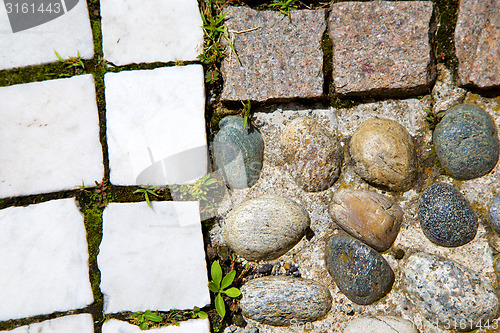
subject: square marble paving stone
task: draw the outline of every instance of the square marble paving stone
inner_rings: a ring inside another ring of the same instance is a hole
[[[117,73],[109,73],[105,75],[107,119],[107,133],[111,183],[118,185],[155,185],[178,184],[192,181],[205,175],[208,167],[204,110],[205,106],[203,69],[201,65],[188,65],[190,66],[159,68],[152,70],[124,71]]]
[[[92,314],[80,314],[78,315],[73,315],[61,317],[54,319],[28,325],[24,326],[8,331],[0,331],[0,333],[48,333],[94,333],[94,326]]]
[[[5,5],[0,5],[0,70],[49,63],[58,61],[54,51],[66,59],[79,53],[82,58],[91,59],[94,54],[93,38],[86,1],[76,1],[76,6],[74,1],[64,0],[65,6],[59,1],[42,1],[45,6],[42,10],[48,10],[47,6],[50,4],[51,14],[40,12],[40,1],[5,1]],[[27,24],[19,24],[21,17],[12,17],[16,11],[28,10],[32,15],[27,19],[21,19]],[[13,27],[21,28],[25,27],[34,26],[18,32]],[[36,20],[40,25],[35,26],[28,24]],[[30,6],[31,2],[35,4],[37,8]],[[21,7],[24,2],[29,7]],[[49,17],[54,18],[48,22]],[[8,3],[15,6],[7,6]],[[10,12],[11,20],[8,13]]]
[[[104,175],[102,148],[99,139],[99,123],[93,75],[83,75],[70,78],[30,83],[0,88],[1,113],[0,132],[0,197],[19,196],[73,189],[82,184],[94,184],[94,181],[101,181]]]
[[[179,60],[186,61],[193,61],[202,52],[203,38],[202,21],[197,0],[170,0],[154,1],[132,0],[101,0],[102,29],[104,58],[113,64],[119,66],[133,63],[166,62]]]
[[[101,272],[101,290],[104,295],[104,313],[153,310],[168,311],[172,309],[192,309],[210,304],[203,238],[202,236],[198,202],[152,202],[152,209],[144,202],[138,203],[110,203],[105,209],[103,215],[103,236],[98,257],[98,265]]]
[[[197,319],[195,320],[190,320],[183,322],[179,323],[179,327],[174,325],[165,327],[149,329],[153,333],[210,333],[209,323],[209,319]],[[118,320],[113,319],[104,323],[102,329],[102,333],[139,333],[144,332],[138,326],[134,325]]]
[[[83,308],[93,302],[93,296],[89,280],[88,261],[88,250],[83,216],[77,207],[75,199],[61,199],[23,207],[10,207],[0,211],[0,261],[2,265],[2,274],[0,274],[0,321],[22,318],[51,313],[58,311],[65,311]]]

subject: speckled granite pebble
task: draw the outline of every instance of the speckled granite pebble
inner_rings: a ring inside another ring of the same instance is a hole
[[[473,209],[462,194],[449,184],[437,183],[429,186],[425,189],[420,198],[418,216],[420,221],[420,225],[426,237],[438,245],[450,247],[454,247],[463,245],[471,241],[476,236],[478,225],[478,219]]]
[[[392,245],[398,234],[403,217],[403,212],[399,205],[389,198],[375,192],[362,190],[341,189],[336,191],[329,207],[330,214],[336,223],[351,235],[359,239],[379,251],[385,251]]]
[[[404,127],[394,120],[382,118],[371,118],[362,123],[356,130],[353,135],[350,142],[350,154],[354,164],[354,171],[365,180],[369,182],[387,187],[392,190],[400,191],[407,190],[415,177],[416,171],[416,156],[413,140],[409,133]]]
[[[410,299],[427,320],[442,328],[446,328],[458,331],[469,331],[480,325],[485,325],[488,321],[492,324],[491,320],[497,317],[499,306],[499,301],[494,289],[488,280],[464,266],[456,262],[439,256],[422,252],[411,255],[404,268],[403,285],[407,292]]]
[[[243,315],[246,317],[264,324],[278,326],[288,326],[297,323],[312,322],[326,315],[332,306],[332,297],[327,287],[315,281],[306,279],[281,276],[275,276],[273,277],[264,277],[251,280],[243,285],[241,291],[243,296],[240,303]]]
[[[489,212],[490,223],[491,221],[494,230],[498,233],[500,233],[500,193],[496,195],[496,196],[491,204]]]
[[[224,9],[227,28],[240,62],[236,58],[234,53],[227,44],[226,40],[222,37],[222,42],[226,44],[226,56],[223,61],[221,69],[224,83],[221,99],[227,101],[249,100],[256,101],[263,101],[271,99],[312,98],[323,96],[323,55],[321,43],[323,34],[326,29],[325,10],[295,10],[291,12],[291,21],[279,11],[268,11],[256,10],[246,7],[238,7],[228,7]]]
[[[499,155],[499,147],[498,130],[491,116],[479,106],[472,104],[462,104],[449,109],[446,113],[435,129],[433,136],[433,143],[439,160],[443,166],[449,173],[455,177],[463,180],[467,180],[483,176],[488,173],[494,168],[498,161]]]
[[[373,316],[367,317],[356,318],[350,321],[348,325],[344,329],[343,333],[418,333],[416,326],[410,321],[400,317],[390,316]]]
[[[222,227],[222,234],[228,246],[240,256],[248,260],[272,260],[277,258],[285,253],[298,243],[305,234],[306,230],[310,225],[310,220],[307,211],[294,201],[290,199],[276,196],[262,196],[260,198],[249,200],[241,204],[229,212]]]
[[[259,131],[249,123],[246,128],[244,125],[244,118],[236,116],[229,116],[222,119],[219,123],[220,130],[216,135],[212,144],[215,163],[222,172],[223,177],[230,187],[238,189],[251,187],[258,181],[262,167],[264,150],[264,141]]]
[[[348,236],[338,235],[334,235],[328,243],[325,252],[325,258],[327,270],[342,293],[353,302],[363,305],[368,305],[378,300],[387,294],[391,290],[395,276],[390,266],[387,262],[379,253],[369,246],[354,238]]]
[[[281,137],[281,142],[284,158],[288,165],[288,170],[292,175],[296,182],[304,191],[311,192],[326,190],[338,179],[343,155],[337,138],[334,133],[330,133],[314,119],[307,117],[299,117],[290,122],[283,131]]]
[[[328,23],[329,35],[333,43],[333,81],[336,93],[351,96],[376,96],[386,98],[390,96],[396,96],[400,99],[402,95],[424,94],[436,78],[435,59],[432,50],[433,38],[437,24],[432,1],[340,1],[332,4]]]

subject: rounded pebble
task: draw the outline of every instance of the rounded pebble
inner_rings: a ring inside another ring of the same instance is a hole
[[[489,214],[490,220],[492,224],[494,230],[498,233],[500,233],[500,193],[498,194],[497,194],[492,203],[490,207]]]
[[[455,247],[463,245],[473,240],[477,232],[478,226],[478,219],[473,209],[462,194],[452,186],[447,184],[437,183],[427,187],[422,194],[419,203],[419,209],[418,216],[420,220],[420,225],[426,237],[438,245],[450,247]]]
[[[283,131],[281,137],[281,144],[285,160],[287,162],[289,171],[296,182],[304,191],[311,192],[322,191],[328,189],[338,179],[340,172],[342,157],[342,153],[336,136],[329,132],[314,119],[306,117],[299,117],[290,122]]]
[[[349,236],[338,235],[331,238],[326,247],[325,258],[327,270],[342,293],[353,302],[362,305],[368,305],[378,300],[387,294],[391,290],[395,276],[390,266],[387,262],[379,253],[369,246],[356,239]]]
[[[408,189],[416,175],[416,154],[412,138],[406,129],[401,125],[395,121],[389,119],[375,118],[371,118],[363,123],[357,128],[352,137],[350,143],[350,154],[354,163],[354,168],[355,172],[368,182],[386,187],[392,190],[400,191]]]
[[[403,217],[403,211],[394,201],[387,197],[372,191],[361,190],[341,189],[334,194],[332,202],[329,207],[330,214],[338,225],[351,235],[359,239],[379,251],[385,251],[392,245],[398,234]]]
[[[402,333],[418,333],[418,329],[416,327],[411,321],[404,319],[400,317],[390,316],[372,316],[368,317],[364,317],[358,318],[351,320],[342,333],[389,333],[393,332]]]
[[[492,118],[485,110],[478,106],[473,104],[461,104],[450,109],[446,112],[434,131],[433,138],[433,142],[437,156],[442,165],[450,174],[459,179],[467,180],[483,176],[490,172],[498,162],[500,145],[499,141],[497,128]]]
[[[404,268],[403,277],[403,285],[411,300],[426,319],[440,328],[458,331],[468,331],[490,322],[496,317],[499,307],[499,301],[494,289],[488,280],[464,266],[454,261],[439,256],[421,252],[410,256]]]
[[[243,315],[248,318],[264,324],[276,326],[288,326],[297,323],[314,321],[326,315],[331,308],[332,304],[332,297],[327,287],[315,281],[306,279],[280,276],[257,278],[249,281],[242,286],[241,291],[243,296],[240,302]]]
[[[215,136],[212,146],[216,166],[220,169],[225,180],[230,187],[238,189],[250,187],[254,185],[259,178],[263,163],[264,145],[263,139],[259,131],[249,123],[245,128],[243,118],[236,116],[229,116],[222,119],[219,123],[220,130]]]
[[[276,196],[265,196],[247,201],[236,207],[228,214],[222,227],[222,234],[228,246],[238,255],[248,260],[273,260],[284,254],[299,242],[305,234],[307,229],[310,225],[310,220],[307,211],[295,202],[290,199]]]

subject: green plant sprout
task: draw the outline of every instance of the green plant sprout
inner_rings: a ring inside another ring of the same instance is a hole
[[[246,105],[242,102],[244,107],[243,110],[242,114],[244,121],[244,128],[246,128],[248,124],[248,120],[251,112],[251,104],[250,100],[248,100]]]
[[[236,271],[232,270],[227,274],[223,277],[222,269],[218,261],[213,261],[211,268],[211,273],[212,281],[209,282],[209,288],[212,292],[216,293],[215,301],[215,305],[217,313],[219,314],[221,318],[224,318],[226,313],[225,304],[221,294],[227,295],[228,297],[235,298],[239,297],[241,293],[239,289],[234,287],[228,288],[232,284],[234,280],[236,275]]]
[[[65,60],[54,50],[55,55],[57,56],[58,60],[59,63],[63,63],[69,69],[74,68],[78,68],[85,69],[85,67],[79,52],[78,52],[76,57],[69,57],[69,59]]]
[[[204,319],[208,318],[208,314],[200,309],[201,308],[195,307],[192,312],[192,318],[197,318]]]
[[[149,195],[152,195],[156,197],[159,197],[158,191],[159,193],[160,189],[161,188],[156,188],[142,188],[137,190],[132,193],[137,194],[139,193],[144,195],[147,204],[151,209],[152,207],[150,200]]]
[[[433,131],[436,127],[439,122],[440,122],[444,115],[445,111],[440,111],[436,113],[428,109],[424,109],[424,110],[426,113],[426,115],[425,120],[428,122],[430,130]]]
[[[297,0],[272,0],[274,1],[269,4],[269,7],[273,9],[277,9],[284,15],[290,18],[291,20],[290,12],[291,10],[296,9],[298,8],[296,4]]]
[[[138,325],[141,330],[147,330],[152,326],[155,324],[158,324],[163,322],[163,317],[154,313],[149,310],[148,310],[143,313],[141,312],[133,313],[129,316],[129,320],[130,318],[134,324]]]

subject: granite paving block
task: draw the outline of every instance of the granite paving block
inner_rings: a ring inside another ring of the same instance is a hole
[[[179,326],[173,325],[165,327],[157,328],[153,328],[149,330],[153,333],[210,333],[209,323],[209,319],[197,319],[195,320],[189,320],[184,322],[180,322]],[[129,323],[113,319],[104,323],[102,329],[102,333],[139,333],[143,332],[138,326],[130,324]]]
[[[86,1],[78,1],[74,7],[72,5],[75,1],[68,2],[64,7],[60,1],[43,1],[45,8],[40,8],[41,1],[25,1],[5,1],[0,7],[0,70],[48,63],[58,61],[54,51],[66,59],[79,53],[82,58],[91,59],[94,53],[94,49],[92,33]],[[26,19],[22,17],[23,12],[31,16]],[[47,14],[49,3],[52,15]],[[29,6],[22,6],[25,2]]]
[[[202,21],[197,0],[170,0],[154,1],[132,0],[101,0],[102,29],[104,58],[115,65],[124,65],[132,63],[165,62],[180,60],[185,61],[193,61],[202,52],[203,36]]]
[[[204,176],[208,169],[204,110],[205,106],[203,69],[201,65],[188,65],[190,66],[161,68],[153,70],[125,71],[105,74],[107,131],[111,183],[118,185],[159,185],[183,183]]]
[[[61,317],[54,319],[28,325],[24,326],[8,331],[0,331],[0,333],[48,333],[94,333],[94,326],[93,319],[91,314],[81,314],[77,315],[73,315]]]
[[[0,197],[19,196],[73,189],[82,184],[91,184],[102,179],[104,175],[102,148],[99,139],[99,123],[93,75],[83,75],[65,79],[61,79],[17,85],[0,88],[0,95],[2,118],[0,125],[0,150],[2,154],[0,161]]]
[[[110,203],[105,209],[103,215],[103,236],[98,257],[98,265],[101,272],[101,290],[104,295],[104,313],[112,313],[126,311],[136,311],[155,310],[168,311],[172,309],[192,309],[196,306],[201,308],[210,303],[210,297],[208,289],[208,281],[198,202],[153,202],[151,208],[144,202],[138,203]]]
[[[89,280],[88,261],[88,250],[83,216],[77,207],[76,200],[71,198],[51,201],[22,207],[10,207],[0,211],[0,260],[2,264],[2,274],[0,274],[0,321],[35,316],[60,311],[65,311],[83,308],[93,302],[93,296]]]
[[[348,96],[397,97],[422,94],[430,88],[436,77],[435,59],[432,47],[432,41],[437,25],[432,2],[428,1],[389,1],[353,2],[349,1],[332,4],[329,19],[329,35],[333,43],[333,81],[336,93]]]
[[[489,88],[500,87],[500,0],[460,0],[459,7],[459,11],[455,33],[455,44],[456,54],[459,62],[458,71],[460,85],[467,86],[474,86],[480,88]]]
[[[322,36],[326,29],[325,10],[296,10],[291,12],[291,20],[278,11],[259,11],[244,7],[229,7],[224,10],[226,21],[226,26],[240,62],[237,59],[226,40],[222,40],[226,46],[226,56],[222,64],[222,72],[224,83],[221,99],[227,101],[249,100],[256,101],[263,101],[271,99],[284,100],[294,98],[316,98],[323,95],[323,67]]]

